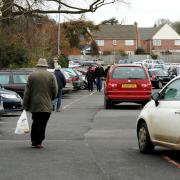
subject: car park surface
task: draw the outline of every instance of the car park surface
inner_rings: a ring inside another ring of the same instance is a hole
[[[126,64],[122,65],[112,65],[110,69],[107,77],[105,82],[104,93],[104,105],[106,109],[107,109],[111,108],[113,104],[124,102],[135,102],[139,103],[143,105],[147,103],[151,98],[152,87],[151,84],[149,76],[147,70],[144,66],[138,65],[129,64],[125,65]]]
[[[137,134],[140,152],[145,153],[152,152],[154,148],[154,146],[162,146],[174,149],[176,149],[180,150],[180,94],[180,77],[177,77],[172,80],[166,85],[163,88],[160,92],[157,92],[152,95],[153,99],[148,103],[146,105],[139,115],[137,122]]]

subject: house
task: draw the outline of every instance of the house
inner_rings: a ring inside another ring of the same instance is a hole
[[[139,46],[142,47],[145,51],[145,52],[150,54],[152,53],[156,54],[171,53],[180,52],[180,36],[172,27],[167,24],[165,24],[157,28],[138,28],[139,32],[140,42]]]
[[[115,54],[121,51],[125,52],[128,54],[134,54],[134,53],[138,46],[138,38],[137,23],[133,24],[135,25],[118,25],[120,24],[111,25],[109,24],[99,25],[99,31],[93,31],[92,34],[93,39],[95,40],[98,46],[99,50],[102,54]]]

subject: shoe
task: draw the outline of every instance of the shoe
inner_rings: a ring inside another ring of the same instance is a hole
[[[39,144],[33,145],[32,143],[32,148],[35,148],[40,149],[45,147],[41,144]]]
[[[36,145],[36,148],[40,149],[45,147],[41,144],[37,144],[39,145]]]

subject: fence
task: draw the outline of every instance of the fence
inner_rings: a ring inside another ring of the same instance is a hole
[[[134,55],[124,56],[118,55],[114,54],[116,55],[101,55],[97,56],[85,55],[75,55],[77,56],[73,55],[69,56],[69,60],[76,59],[80,61],[90,61],[100,59],[105,62],[103,63],[105,64],[113,64],[118,62],[119,60],[124,59],[132,59],[133,61],[137,61],[146,59],[151,58],[149,55]],[[160,55],[159,54],[158,59],[162,59],[165,63],[180,63],[180,54],[174,54],[170,55]]]

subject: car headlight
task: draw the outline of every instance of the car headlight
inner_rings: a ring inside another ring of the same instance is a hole
[[[17,99],[17,96],[14,94],[2,94],[0,95],[4,98],[13,99]]]

